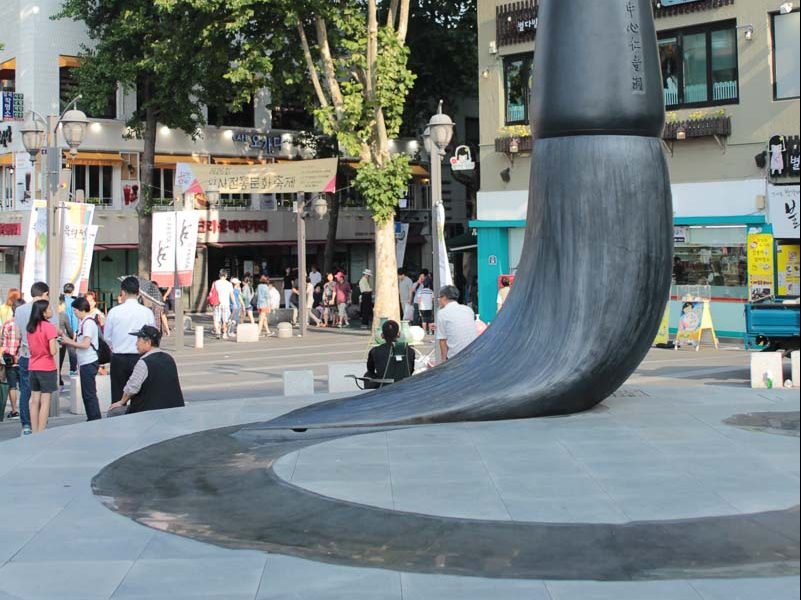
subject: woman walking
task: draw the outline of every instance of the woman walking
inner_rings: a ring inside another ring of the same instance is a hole
[[[233,293],[231,299],[231,323],[233,327],[229,326],[229,333],[233,338],[240,322],[241,322],[245,307],[242,291],[242,282],[237,278],[235,277],[230,280],[233,287]]]
[[[96,379],[99,369],[99,363],[97,350],[99,346],[99,328],[91,313],[91,307],[87,299],[78,297],[73,301],[72,309],[79,320],[79,325],[76,340],[62,338],[62,344],[76,349],[78,362],[82,396],[86,415],[88,421],[97,420],[101,418],[96,386]]]
[[[246,274],[243,280],[242,291],[242,299],[244,306],[246,315],[250,322],[250,324],[255,324],[253,304],[254,292],[252,285],[252,279],[250,275]]]
[[[266,275],[262,275],[256,291],[257,301],[257,307],[259,315],[258,332],[260,336],[263,329],[268,337],[271,335],[268,321],[271,308],[269,285],[269,280]]]
[[[8,292],[6,301],[0,306],[0,324],[6,323],[13,314],[15,303],[22,297],[18,288],[10,288]]]
[[[41,432],[46,428],[49,415],[51,394],[58,389],[58,377],[55,357],[59,352],[58,332],[49,320],[53,315],[48,300],[38,300],[33,303],[30,319],[26,328],[28,345],[30,353],[29,366],[29,379],[31,391],[30,402],[30,410],[31,424],[33,433]]]

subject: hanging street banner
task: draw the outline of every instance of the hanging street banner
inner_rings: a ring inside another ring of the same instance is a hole
[[[192,285],[199,226],[199,213],[195,211],[178,211],[176,212],[157,212],[153,214],[152,254],[151,277],[160,287],[170,287],[175,285],[176,270],[178,279],[178,285],[182,287],[188,287]]]
[[[261,165],[212,165],[189,163],[177,163],[175,184],[178,193],[205,196],[208,189],[216,189],[221,194],[261,194],[319,192],[335,192],[338,158],[330,158]]]
[[[762,298],[774,296],[774,236],[766,233],[749,233],[747,237],[747,258],[749,301],[754,302]]]
[[[440,203],[436,208],[437,220],[436,235],[437,239],[436,242],[439,246],[439,264],[437,268],[439,269],[439,286],[453,285],[453,281],[448,256],[444,233],[445,213],[443,204]]]
[[[99,228],[97,225],[90,225],[87,229],[83,261],[80,277],[80,285],[78,288],[80,294],[85,295],[89,290],[89,279],[95,242]]]
[[[35,281],[47,281],[47,203],[43,200],[35,200],[28,204],[31,211],[30,220],[28,226],[23,267],[21,290],[26,301],[30,302],[30,289]]]
[[[396,250],[396,259],[398,267],[402,269],[404,262],[410,225],[407,223],[403,223],[396,221],[394,224],[395,228]]]
[[[95,206],[90,204],[76,203],[63,203],[62,218],[62,242],[60,287],[69,282],[79,289],[87,250],[87,237],[92,224]]]

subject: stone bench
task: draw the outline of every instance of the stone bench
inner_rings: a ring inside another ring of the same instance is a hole
[[[109,375],[98,375],[96,378],[96,385],[97,393],[101,414],[105,417],[111,403],[111,388]],[[85,415],[85,407],[82,398],[80,376],[73,376],[69,378],[70,380],[70,413],[77,415]]]
[[[279,308],[281,309],[275,309],[270,312],[268,318],[268,324],[271,326],[275,326],[279,323],[284,322],[291,323],[293,320],[293,315],[294,311],[291,309]],[[257,318],[257,311],[253,318]]]
[[[363,391],[358,388],[355,380],[346,376],[350,375],[354,375],[358,377],[362,377],[367,369],[365,363],[332,363],[328,365],[328,393],[358,392]]]
[[[283,372],[283,388],[284,396],[306,396],[314,394],[314,372],[311,370],[288,370]]]
[[[259,330],[257,324],[241,323],[236,327],[236,343],[257,343],[259,340]]]
[[[750,365],[751,387],[764,389],[768,387],[767,380],[769,376],[772,381],[772,387],[777,388],[782,388],[784,383],[783,370],[783,353],[780,351],[776,352],[755,352],[750,354]]]

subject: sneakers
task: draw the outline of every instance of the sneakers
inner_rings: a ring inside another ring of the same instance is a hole
[[[17,420],[20,418],[19,413],[15,411],[12,411],[8,413],[7,412],[6,419],[11,420]]]
[[[29,426],[25,426],[24,428],[23,426],[22,435],[24,436],[31,435],[32,433],[32,428]]]
[[[69,371],[69,376],[72,377],[78,376],[78,371]]]

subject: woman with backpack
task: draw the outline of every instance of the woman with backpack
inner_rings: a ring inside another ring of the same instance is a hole
[[[99,368],[99,359],[98,350],[100,343],[100,338],[98,324],[91,314],[91,307],[86,298],[79,297],[72,302],[72,309],[79,320],[79,325],[75,340],[62,337],[62,344],[76,349],[79,369],[82,397],[88,422],[101,418],[96,386],[96,378]]]
[[[32,433],[39,433],[46,428],[49,416],[51,394],[58,390],[58,377],[55,356],[59,353],[58,332],[50,320],[53,314],[48,300],[41,299],[33,302],[29,321],[26,327],[28,348],[30,353],[29,364],[29,381],[31,392],[29,404]]]

